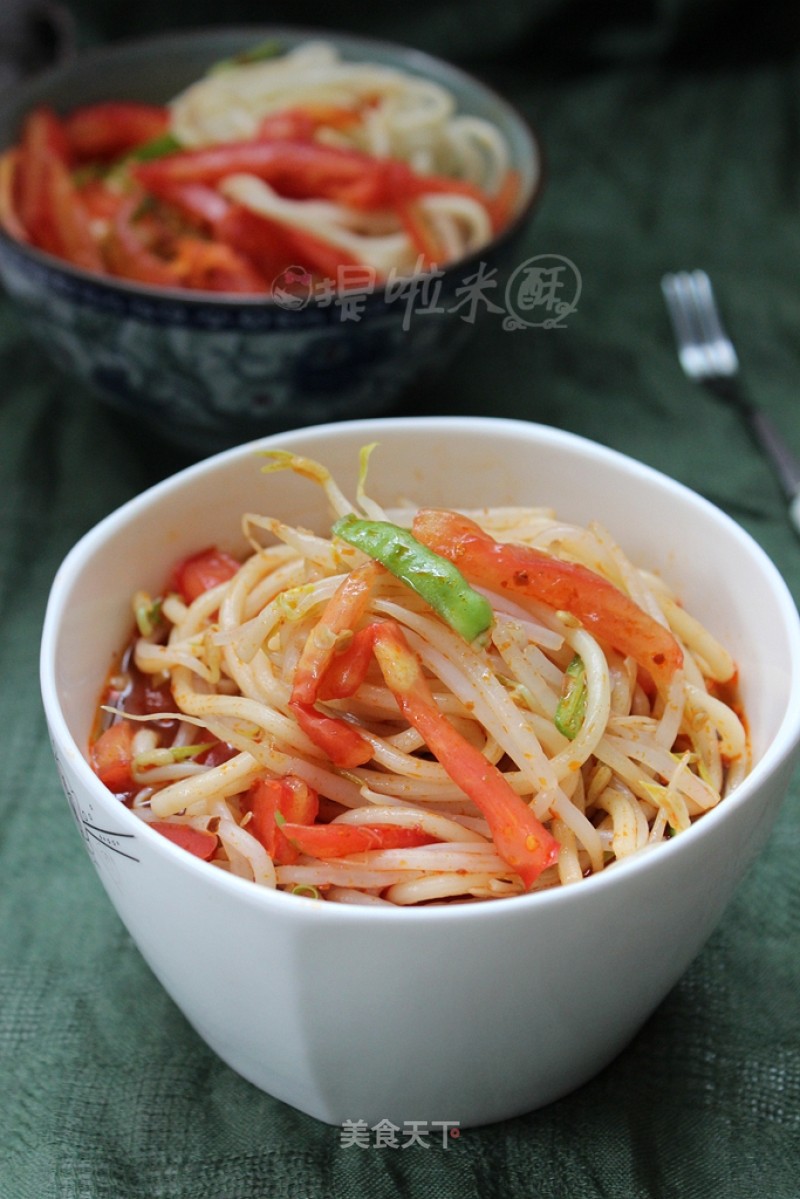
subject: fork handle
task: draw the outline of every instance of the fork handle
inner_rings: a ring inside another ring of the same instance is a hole
[[[747,417],[754,434],[774,465],[788,499],[795,500],[800,494],[800,462],[790,450],[769,415],[762,410],[754,407],[747,412]]]
[[[800,493],[800,461],[789,448],[771,417],[762,409],[748,401],[739,385],[731,378],[713,378],[705,381],[709,389],[735,407],[747,422],[754,437],[771,462],[788,499],[793,501]],[[800,511],[796,522],[800,529]]]

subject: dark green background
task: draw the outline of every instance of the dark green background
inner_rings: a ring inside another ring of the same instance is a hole
[[[696,1199],[796,1199],[800,1192],[799,791],[795,783],[770,842],[699,959],[618,1061],[579,1092],[544,1110],[490,1128],[466,1131],[447,1148],[345,1149],[337,1132],[272,1100],[236,1077],[204,1048],[154,981],[101,892],[60,793],[37,692],[38,639],[48,587],[58,563],[79,535],[119,503],[183,463],[176,451],[129,435],[114,416],[42,358],[7,302],[0,297],[0,720],[4,746],[0,837],[0,1199],[378,1199],[398,1195],[461,1199]],[[597,3],[593,0],[531,0],[526,4],[408,0],[402,5],[225,2],[161,0],[75,0],[81,46],[178,25],[286,21],[381,34],[442,54],[472,68],[517,102],[540,131],[548,157],[548,187],[522,255],[560,253],[576,263],[584,285],[579,307],[563,330],[504,332],[498,318],[487,318],[443,378],[404,400],[402,412],[500,413],[558,425],[604,442],[664,470],[718,502],[766,547],[797,597],[800,587],[800,547],[771,472],[736,415],[683,380],[658,288],[662,271],[703,265],[712,275],[751,390],[800,454],[800,23],[795,3]]]

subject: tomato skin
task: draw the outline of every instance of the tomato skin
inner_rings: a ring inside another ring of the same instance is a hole
[[[347,649],[334,654],[321,676],[317,688],[317,699],[324,700],[348,698],[354,694],[365,679],[372,660],[376,625],[371,624],[357,631]]]
[[[83,163],[95,160],[108,160],[119,156],[146,142],[161,136],[168,130],[169,114],[165,107],[125,101],[110,101],[78,107],[64,118],[64,130],[69,151],[75,162]]]
[[[96,273],[106,273],[101,253],[92,233],[88,213],[66,165],[56,156],[50,155],[44,169],[44,178],[46,190],[46,219],[55,239],[51,249],[72,264]]]
[[[17,209],[20,222],[33,243],[79,267],[97,273],[105,273],[102,256],[91,229],[88,211],[71,175],[73,156],[65,124],[50,108],[43,106],[30,112],[23,126],[16,172]]]
[[[287,822],[281,828],[283,834],[302,854],[322,859],[341,857],[372,850],[417,847],[433,843],[436,839],[419,828],[378,824],[369,825],[323,824],[306,826]]]
[[[140,164],[135,169],[135,175],[148,190],[160,195],[162,187],[184,182],[217,183],[226,176],[243,172],[255,175],[272,184],[283,194],[296,197],[325,196],[338,186],[353,182],[375,161],[361,152],[323,146],[305,141],[275,140],[265,138],[221,144],[199,149],[185,151]]]
[[[166,822],[150,822],[149,827],[193,855],[205,861],[210,860],[216,852],[218,843],[217,836],[208,831],[194,828],[192,826]]]
[[[132,775],[133,752],[132,748],[134,729],[131,722],[123,720],[109,726],[90,747],[91,764],[100,780],[108,789],[117,794],[127,792],[133,789],[135,785]]]
[[[358,110],[337,105],[309,104],[281,110],[267,115],[260,122],[258,130],[258,139],[298,141],[311,141],[316,131],[322,126],[332,127],[338,129],[348,129],[362,120]]]
[[[103,179],[88,179],[78,187],[78,193],[89,220],[109,222],[115,218],[125,203],[124,193],[111,189]]]
[[[378,568],[374,563],[369,563],[350,572],[327,603],[319,620],[309,634],[295,670],[290,708],[303,731],[338,766],[348,769],[365,764],[372,756],[372,746],[352,725],[340,718],[327,715],[313,707],[335,657],[335,639],[338,634],[352,631],[366,612]],[[367,668],[368,662],[361,654],[353,664],[356,674],[350,676],[348,686],[359,682],[358,672]]]
[[[256,294],[267,292],[267,282],[248,259],[227,245],[195,236],[184,236],[176,240],[177,255],[173,265],[178,283],[182,286],[194,289],[240,294]]]
[[[391,620],[378,626],[375,641],[375,652],[386,681],[406,719],[415,727],[449,776],[478,806],[487,820],[497,852],[520,877],[527,890],[531,887],[543,870],[557,862],[559,845],[547,828],[538,820],[528,805],[511,788],[500,771],[460,734],[439,710],[430,691],[418,659],[409,646],[399,625]]]
[[[166,186],[162,189],[161,198],[194,225],[206,230],[214,230],[221,220],[227,217],[233,205],[223,194],[210,185],[190,182]]]
[[[177,286],[177,276],[169,263],[150,250],[133,224],[133,217],[139,201],[133,197],[125,200],[114,216],[103,244],[103,254],[109,273],[140,283],[171,287]]]
[[[354,726],[339,718],[326,715],[311,705],[304,704],[293,700],[289,705],[299,725],[313,743],[326,754],[334,764],[344,769],[353,769],[369,761],[373,753],[372,746],[357,730]]]
[[[186,603],[192,602],[207,591],[221,583],[226,582],[236,574],[241,565],[239,561],[225,551],[212,546],[182,559],[173,570],[168,589],[177,592]]]
[[[319,812],[319,800],[316,792],[303,781],[293,775],[280,778],[260,779],[252,784],[248,797],[252,817],[247,827],[265,848],[275,864],[292,864],[299,855],[298,849],[288,841],[279,822],[281,818],[296,827],[313,824]]]
[[[345,267],[352,269],[360,265],[355,257],[322,238],[254,212],[241,205],[235,204],[214,225],[215,237],[249,259],[257,271],[270,283],[289,266],[297,266],[318,277],[336,279],[340,270]],[[369,268],[363,268],[365,286],[369,281]]]
[[[60,253],[59,237],[53,223],[50,177],[53,162],[58,163],[66,169],[68,165],[66,139],[60,118],[49,107],[40,106],[28,114],[23,125],[20,143],[15,185],[18,216],[30,239],[39,247],[53,253]]]
[[[581,564],[563,561],[532,547],[497,542],[468,517],[444,510],[423,509],[414,517],[413,534],[430,548],[455,562],[469,580],[496,591],[534,599],[552,608],[571,612],[589,629],[623,655],[632,657],[652,678],[659,689],[666,690],[684,661],[680,646],[668,629],[658,623],[609,580]]]
[[[218,739],[213,746],[202,754],[198,756],[196,760],[203,765],[209,767],[215,767],[222,764],[236,756],[239,751],[228,743]]]
[[[326,604],[318,622],[308,635],[295,670],[291,700],[311,705],[317,698],[321,682],[335,657],[337,635],[355,630],[367,610],[378,569],[375,563],[368,563],[351,571],[343,580]]]

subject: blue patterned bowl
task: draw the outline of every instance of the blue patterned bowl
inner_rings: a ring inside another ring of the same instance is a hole
[[[416,51],[386,43],[325,32],[345,57],[396,65],[444,84],[454,93],[461,110],[492,120],[505,134],[522,181],[524,202],[516,219],[489,247],[445,270],[390,288],[379,287],[354,301],[338,297],[278,300],[152,288],[90,274],[0,234],[0,278],[26,317],[31,330],[55,360],[120,411],[188,452],[200,455],[285,428],[392,411],[414,381],[442,367],[475,325],[465,297],[485,280],[500,293],[494,274],[509,264],[541,191],[542,173],[538,141],[522,117],[494,92],[458,69]],[[115,44],[86,55],[17,89],[0,115],[0,149],[16,141],[23,116],[33,106],[44,102],[61,111],[103,99],[128,98],[161,104],[201,75],[211,64],[267,37],[289,48],[312,35],[308,29],[248,28],[191,32]]]

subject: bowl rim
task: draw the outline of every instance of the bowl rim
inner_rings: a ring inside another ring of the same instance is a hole
[[[695,845],[727,820],[727,813],[748,803],[754,791],[793,757],[800,745],[800,614],[787,584],[767,552],[741,525],[694,489],[632,456],[573,432],[515,418],[476,416],[396,416],[324,423],[281,432],[240,444],[185,467],[122,503],[83,534],[65,556],[52,581],[43,624],[39,664],[41,696],[53,745],[68,753],[85,786],[104,811],[113,812],[177,867],[195,873],[212,887],[233,888],[233,895],[244,901],[301,915],[311,910],[319,918],[350,922],[411,920],[438,921],[500,919],[511,910],[518,913],[545,905],[589,901],[598,889],[613,887],[630,875],[661,864],[664,870],[687,842]],[[559,886],[498,901],[396,909],[365,905],[329,904],[311,899],[308,904],[296,904],[299,897],[274,890],[210,867],[154,832],[111,795],[93,772],[83,750],[69,731],[57,692],[55,673],[63,600],[85,565],[107,542],[120,534],[129,520],[203,476],[250,454],[255,449],[306,434],[333,437],[352,431],[371,439],[375,434],[419,428],[420,424],[472,430],[488,436],[493,430],[590,456],[691,501],[743,545],[761,569],[785,621],[788,633],[787,654],[793,667],[786,708],[775,734],[762,756],[732,794],[700,818],[681,836],[642,850],[571,886]]]
[[[372,47],[398,58],[398,64],[434,80],[443,77],[458,80],[464,88],[483,96],[503,111],[526,143],[534,174],[529,193],[514,218],[482,247],[446,265],[402,278],[451,280],[482,261],[483,256],[502,248],[522,229],[538,207],[548,178],[547,157],[537,128],[518,106],[479,76],[443,58],[401,42],[315,26],[258,23],[253,25],[209,26],[125,38],[89,48],[19,84],[7,106],[21,117],[33,106],[27,98],[79,72],[91,71],[93,65],[131,54],[161,53],[210,43],[222,37],[263,40],[273,37],[321,39],[366,55]],[[188,308],[216,306],[239,309],[280,308],[271,296],[149,286],[132,280],[97,274],[13,237],[0,222],[0,247],[23,258],[30,258],[48,271],[83,284],[163,306],[183,305]],[[385,303],[386,283],[366,294],[366,308]],[[0,144],[1,153],[15,143]]]

